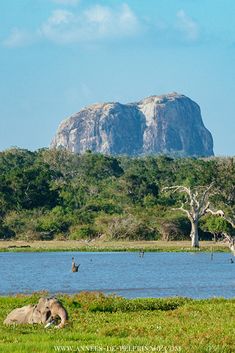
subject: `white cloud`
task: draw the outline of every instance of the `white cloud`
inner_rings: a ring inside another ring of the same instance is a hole
[[[11,31],[10,35],[3,41],[3,45],[10,48],[24,46],[30,44],[33,40],[33,36],[28,32],[17,28],[13,28]]]
[[[87,42],[109,38],[115,38],[132,36],[139,32],[140,26],[138,19],[128,5],[124,4],[122,6],[116,9],[106,6],[96,5],[91,7],[79,14],[65,10],[54,10],[51,15],[41,26],[38,32],[40,36],[49,40],[62,44],[81,42]]]
[[[9,36],[2,44],[8,47],[17,47],[26,45],[45,40],[59,44],[64,44],[85,43],[91,45],[104,40],[133,37],[146,29],[150,31],[152,26],[151,22],[146,23],[143,19],[141,21],[128,5],[124,3],[122,5],[116,6],[93,5],[80,11],[70,10],[63,8],[52,11],[49,17],[34,30],[30,32],[16,28],[12,30]],[[170,41],[176,41],[184,39],[189,42],[196,42],[199,37],[199,24],[193,19],[182,9],[176,13],[177,23],[168,23],[163,19],[159,20],[152,29],[158,36],[158,40]],[[65,4],[75,4],[75,0],[52,0]]]
[[[55,10],[47,20],[43,23],[38,31],[39,36],[44,39],[59,43],[65,43],[74,42],[75,39],[78,39],[77,25],[77,21],[76,17],[72,12],[64,10]]]
[[[122,10],[120,16],[118,20],[120,28],[122,28],[124,31],[129,33],[130,35],[131,33],[133,34],[139,31],[140,29],[140,25],[138,19],[134,13],[132,11],[128,5],[124,4],[123,3]]]
[[[76,5],[78,4],[80,0],[53,0],[51,1],[57,4],[64,5]]]
[[[72,12],[64,10],[57,10],[53,11],[52,15],[48,18],[47,23],[48,25],[53,26],[58,26],[64,24],[68,24],[73,20],[74,16]]]
[[[128,5],[124,4],[119,9],[115,11],[108,7],[97,5],[92,7],[85,12],[86,25],[88,29],[92,28],[96,37],[110,37],[131,36],[135,34],[139,31],[140,27],[139,21],[136,16],[133,12]]]
[[[106,24],[106,26],[111,19],[112,17],[112,11],[110,8],[103,6],[99,5],[95,5],[84,12],[85,17],[88,22],[96,24]]]
[[[194,41],[195,41],[198,39],[199,35],[199,28],[198,23],[189,16],[187,15],[185,11],[181,9],[181,10],[178,11],[176,15],[177,17],[177,29],[181,31],[183,33],[187,40]]]

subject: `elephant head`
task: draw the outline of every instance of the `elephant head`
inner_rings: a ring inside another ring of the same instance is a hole
[[[57,319],[60,319],[60,323],[55,327],[58,328],[63,328],[67,320],[68,320],[68,316],[67,312],[63,306],[60,301],[55,298],[51,297],[53,298],[41,298],[38,303],[37,308],[37,309],[41,314],[41,319],[43,324],[51,322]]]
[[[59,328],[63,328],[65,324],[68,319],[68,315],[66,310],[59,301],[55,298],[40,298],[38,304],[34,305],[30,305],[15,309],[8,315],[3,324],[11,325],[9,324],[33,324],[37,323],[46,324],[60,318],[60,323],[55,327]]]

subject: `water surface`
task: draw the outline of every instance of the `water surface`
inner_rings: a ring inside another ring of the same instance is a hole
[[[98,290],[107,293],[114,293],[128,298],[145,297],[185,296],[195,298],[206,298],[216,296],[235,297],[235,264],[230,263],[231,254],[223,253],[215,253],[212,262],[210,253],[170,253],[166,252],[156,253],[145,253],[144,257],[140,258],[138,253],[132,252],[53,252],[31,253],[0,253],[0,295],[5,295],[19,293],[30,293],[34,291],[46,290],[52,294],[61,293],[74,293],[86,290],[91,291]],[[74,255],[76,263],[80,263],[79,273],[71,273],[71,259]]]

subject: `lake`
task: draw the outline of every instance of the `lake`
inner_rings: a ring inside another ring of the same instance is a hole
[[[216,296],[230,298],[235,296],[235,264],[230,263],[231,255],[226,253],[214,253],[212,261],[210,253],[159,252],[145,253],[142,259],[137,252],[47,252],[37,253],[23,252],[21,253],[0,253],[0,295],[5,295],[19,293],[30,293],[34,291],[47,290],[50,294],[63,293],[74,293],[82,291],[102,291],[106,293],[114,293],[128,298],[149,297],[184,296],[194,298],[207,298]],[[71,270],[71,260],[73,255],[75,258],[75,262],[80,264],[79,272],[73,274]]]

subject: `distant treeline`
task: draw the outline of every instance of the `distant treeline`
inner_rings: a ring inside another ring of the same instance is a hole
[[[185,195],[174,193],[170,195],[160,192],[164,186],[181,185],[196,187],[210,185],[213,181],[214,193],[211,199],[212,206],[221,208],[229,217],[233,217],[235,209],[235,158],[225,158],[196,159],[190,158],[174,159],[164,156],[153,156],[133,158],[129,157],[113,157],[100,154],[95,154],[88,151],[82,155],[74,154],[64,150],[57,150],[41,149],[35,152],[16,148],[0,152],[0,239],[12,238],[28,240],[61,239],[89,239],[97,237],[108,239],[151,240],[163,239],[167,240],[176,239],[189,239],[190,229],[190,223],[185,214],[173,209],[185,202]],[[228,225],[224,219],[208,215],[202,218],[200,225],[200,239],[209,239],[227,229]]]

